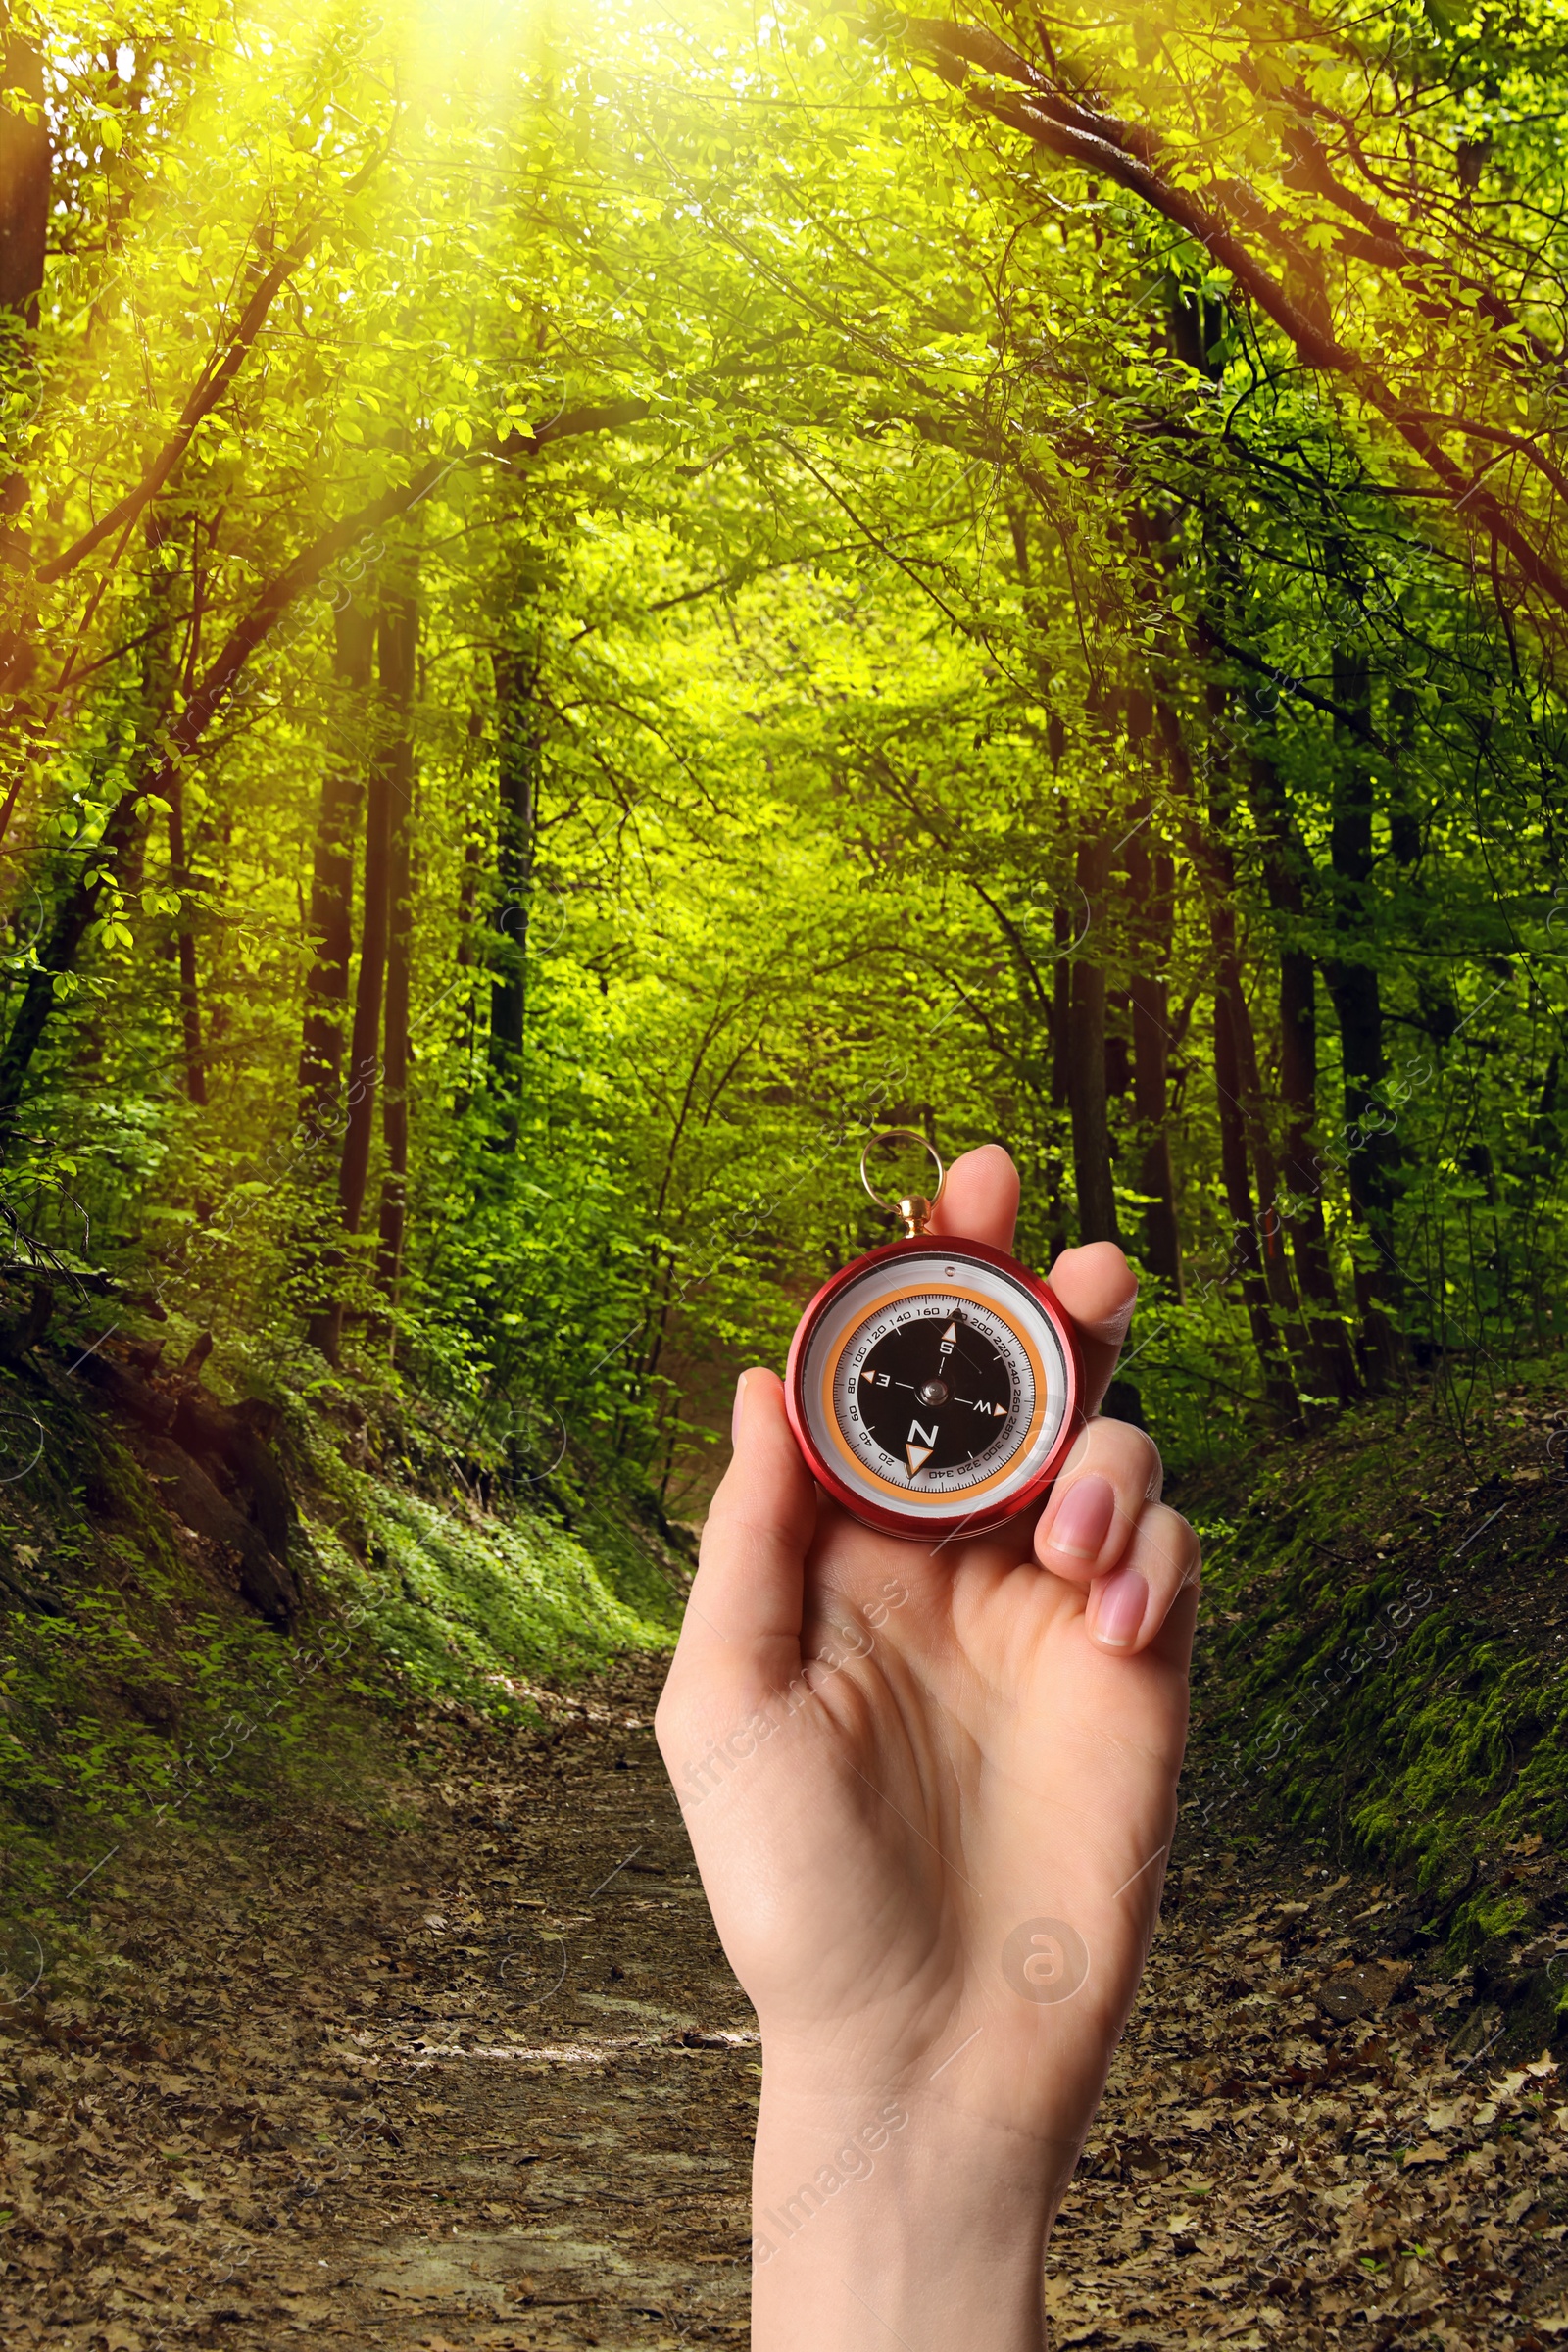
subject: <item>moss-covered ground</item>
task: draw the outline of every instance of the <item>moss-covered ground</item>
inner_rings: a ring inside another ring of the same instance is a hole
[[[368,1820],[388,1806],[430,1723],[499,1727],[537,1722],[539,1700],[623,1652],[669,1645],[689,1562],[669,1529],[567,1459],[505,1494],[423,1405],[342,1388],[307,1399],[267,1378],[299,1522],[292,1558],[305,1603],[293,1634],[282,1636],[243,1608],[164,1503],[123,1430],[57,1364],[35,1362],[0,1381],[0,1911],[37,1926],[106,1848],[143,1823],[258,1806],[273,1816],[347,1792]],[[1246,1853],[1260,1842],[1385,1873],[1408,1904],[1411,1941],[1474,1971],[1506,2006],[1527,1984],[1530,2030],[1568,2028],[1568,1414],[1550,1362],[1456,1420],[1443,1396],[1419,1386],[1362,1405],[1304,1439],[1264,1443],[1171,1489],[1204,1533],[1206,1581],[1182,1838],[1192,1850]],[[209,1368],[216,1394],[258,1387],[257,1367]],[[32,1927],[0,1957],[27,1965]]]
[[[1388,1871],[1412,1907],[1411,1934],[1516,1996],[1527,1978],[1534,2021],[1568,2022],[1568,1932],[1562,1858],[1568,1844],[1568,1484],[1559,1372],[1549,1363],[1455,1421],[1430,1389],[1411,1390],[1365,1405],[1308,1439],[1266,1448],[1182,1486],[1176,1496],[1205,1536],[1205,1597],[1183,1835],[1198,1845],[1240,1847],[1284,1834],[1305,1850]]]
[[[397,1398],[342,1393],[310,1402],[269,1383],[280,1418],[274,1443],[298,1512],[288,1562],[303,1603],[291,1632],[276,1631],[244,1605],[217,1555],[173,1515],[124,1428],[61,1361],[36,1360],[0,1378],[0,1974],[28,1975],[38,1935],[51,1946],[74,1941],[81,1907],[72,1889],[102,1854],[148,1827],[263,1810],[274,1821],[346,1796],[372,1820],[419,1761],[432,1724],[501,1728],[538,1722],[541,1692],[580,1679],[618,1654],[671,1643],[687,1561],[652,1517],[561,1464],[532,1484],[506,1493]],[[240,1395],[244,1378],[209,1368],[214,1395]]]

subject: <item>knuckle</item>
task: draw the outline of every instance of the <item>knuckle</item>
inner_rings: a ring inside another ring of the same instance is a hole
[[[1148,1433],[1129,1423],[1110,1418],[1098,1417],[1091,1425],[1091,1451],[1099,1457],[1097,1466],[1132,1485],[1142,1486],[1150,1499],[1157,1494],[1162,1472],[1159,1450]]]
[[[1142,1541],[1161,1570],[1179,1585],[1186,1585],[1196,1580],[1200,1563],[1200,1544],[1196,1531],[1188,1521],[1168,1505],[1156,1502],[1150,1505],[1145,1514],[1141,1531]]]
[[[1159,1449],[1152,1437],[1145,1431],[1137,1430],[1132,1433],[1137,1440],[1136,1458],[1142,1469],[1146,1497],[1152,1501],[1157,1499],[1162,1490],[1163,1467]]]

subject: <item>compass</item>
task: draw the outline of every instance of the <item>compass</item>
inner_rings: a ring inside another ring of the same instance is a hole
[[[997,1248],[927,1232],[932,1202],[915,1195],[896,1202],[906,1236],[856,1260],[829,1279],[808,1305],[792,1343],[785,1380],[790,1425],[818,1483],[859,1521],[911,1541],[980,1535],[1032,1508],[1050,1489],[1076,1435],[1081,1375],[1071,1323],[1047,1285]],[[873,1143],[904,1136],[930,1152],[942,1183],[941,1161],[922,1136],[895,1129]],[[889,1207],[871,1185],[862,1153],[861,1180],[880,1205]]]

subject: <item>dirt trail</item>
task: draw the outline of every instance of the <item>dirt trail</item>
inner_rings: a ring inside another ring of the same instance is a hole
[[[525,1738],[444,1788],[439,1820],[391,1838],[343,1815],[310,1836],[215,1849],[171,1840],[109,1866],[97,1923],[123,1956],[116,1986],[12,2012],[0,2042],[12,2216],[0,2228],[0,2341],[92,2352],[210,2345],[258,2352],[303,2333],[352,2347],[664,2347],[746,2340],[749,2137],[759,2072],[754,2021],[720,1955],[650,1730],[661,1663],[642,1661],[564,1702],[554,1735]],[[1452,2352],[1534,2351],[1568,2333],[1568,2093],[1555,2074],[1446,2056],[1465,2000],[1391,1956],[1393,1911],[1379,1889],[1321,1873],[1242,1883],[1223,1861],[1194,1859],[1174,1879],[1147,1987],[1054,2245],[1046,2285],[1054,2346],[1446,2346]]]

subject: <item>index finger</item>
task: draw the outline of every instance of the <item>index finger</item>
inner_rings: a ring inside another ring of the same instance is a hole
[[[1086,1420],[1097,1411],[1114,1371],[1136,1302],[1137,1279],[1123,1252],[1110,1242],[1096,1242],[1062,1251],[1052,1268],[1050,1279],[1052,1289],[1075,1324],[1080,1343],[1084,1369],[1083,1412]]]

